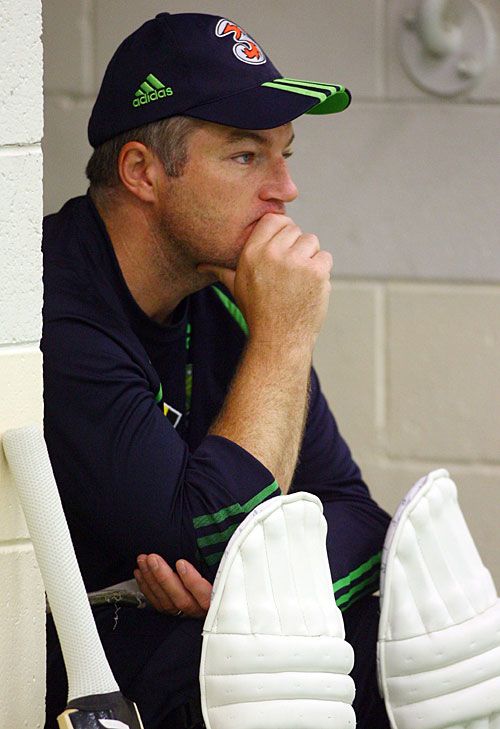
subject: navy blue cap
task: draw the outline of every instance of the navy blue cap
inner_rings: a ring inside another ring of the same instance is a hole
[[[90,144],[95,147],[123,132],[173,115],[183,115],[245,129],[265,129],[280,126],[305,113],[326,114],[342,111],[350,104],[350,92],[339,84],[327,84],[283,77],[257,43],[238,24],[219,16],[195,13],[161,14],[145,23],[122,42],[109,63],[89,121],[88,133]]]

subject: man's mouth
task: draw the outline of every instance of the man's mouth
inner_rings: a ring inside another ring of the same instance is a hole
[[[247,227],[254,226],[267,214],[281,215],[285,215],[286,213],[285,209],[270,209],[272,210],[267,210],[263,212],[248,225]]]

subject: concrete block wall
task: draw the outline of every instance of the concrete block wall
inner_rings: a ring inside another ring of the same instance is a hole
[[[269,51],[274,63],[286,76],[343,82],[354,92],[354,105],[336,118],[302,118],[296,122],[297,143],[292,167],[302,195],[289,211],[305,229],[317,232],[335,258],[335,278],[330,313],[315,356],[325,390],[342,429],[377,499],[391,512],[412,483],[429,470],[446,466],[457,482],[464,511],[485,560],[500,587],[499,537],[500,501],[500,393],[498,371],[500,356],[500,269],[498,203],[500,184],[500,55],[484,78],[471,92],[449,101],[420,92],[402,70],[396,47],[401,11],[409,12],[417,0],[314,0],[310,3],[281,0],[230,1],[146,0],[134,4],[121,0],[44,0],[45,94],[45,199],[47,212],[55,210],[68,198],[87,189],[83,170],[91,150],[86,141],[86,124],[106,64],[119,42],[139,24],[159,11],[203,11],[235,18]],[[500,38],[500,7],[497,0],[479,0],[490,15]]]
[[[40,337],[42,292],[41,273],[42,161],[41,145],[43,112],[42,79],[41,0],[25,0],[21,3],[0,0],[0,46],[3,54],[0,69],[0,85],[2,92],[0,107],[0,276],[0,436],[6,429],[32,423],[42,424],[42,366],[38,343]],[[45,604],[43,587],[24,519],[3,453],[0,446],[0,726],[5,729],[40,728],[44,724],[45,666]]]

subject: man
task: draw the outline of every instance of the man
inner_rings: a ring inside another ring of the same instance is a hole
[[[138,703],[146,729],[202,726],[198,705],[198,671],[202,623],[218,563],[232,532],[253,507],[276,494],[304,490],[320,496],[329,528],[327,550],[338,603],[344,611],[347,639],[355,648],[358,727],[389,726],[376,686],[375,652],[379,604],[371,596],[378,586],[380,553],[389,517],[373,502],[323,396],[310,360],[328,305],[332,260],[314,235],[304,233],[285,212],[298,193],[286,166],[293,138],[292,120],[303,113],[331,113],[345,110],[351,98],[344,87],[282,78],[257,43],[232,21],[206,14],[160,14],[123,41],[109,65],[89,123],[89,139],[96,151],[88,164],[89,194],[70,201],[46,221],[44,231],[44,356],[45,436],[87,589],[94,593],[135,577],[152,605],[140,610],[125,599],[94,606],[95,618],[109,659],[122,691]],[[53,628],[49,623],[47,727],[64,704],[64,672]]]

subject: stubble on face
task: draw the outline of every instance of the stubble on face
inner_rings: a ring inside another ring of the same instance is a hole
[[[261,179],[257,173],[238,165],[231,156],[240,149],[245,149],[245,145],[235,146],[230,137],[243,137],[242,131],[207,122],[194,132],[189,140],[188,158],[183,175],[172,179],[165,176],[156,225],[156,234],[161,241],[168,242],[168,263],[171,271],[172,263],[185,272],[196,270],[197,265],[204,263],[235,269],[244,246],[258,221],[269,209],[270,205],[259,197]],[[280,138],[289,138],[292,125],[288,125]],[[273,211],[278,212],[279,204],[275,203]],[[273,130],[270,136],[279,134]]]

